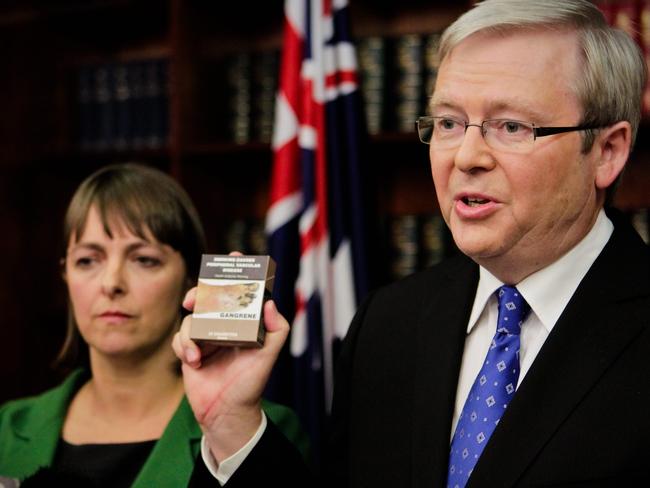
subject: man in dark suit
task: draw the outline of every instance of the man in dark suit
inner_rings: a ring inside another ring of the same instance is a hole
[[[485,0],[448,27],[441,40],[441,64],[428,115],[417,122],[421,140],[430,145],[431,168],[441,213],[463,255],[373,293],[358,311],[344,344],[337,371],[333,410],[332,458],[327,466],[332,486],[478,487],[545,486],[650,486],[650,363],[650,265],[648,249],[618,213],[603,211],[628,158],[640,120],[640,99],[647,80],[642,56],[631,38],[608,27],[595,5],[583,0]],[[273,362],[287,334],[288,326],[269,302],[266,309],[269,340],[263,350],[199,354],[187,336],[186,323],[174,346],[183,361],[187,393],[207,439],[204,455],[215,474],[226,464],[228,486],[243,486],[266,477],[299,484],[304,472],[275,428],[260,418],[259,397]]]

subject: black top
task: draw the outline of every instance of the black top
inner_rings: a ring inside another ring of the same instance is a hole
[[[29,481],[61,481],[63,486],[82,486],[100,488],[106,487],[117,488],[128,488],[135,480],[157,440],[118,444],[90,444],[74,445],[60,439],[52,466],[48,473],[38,473],[30,480],[26,480],[24,486],[30,486]]]

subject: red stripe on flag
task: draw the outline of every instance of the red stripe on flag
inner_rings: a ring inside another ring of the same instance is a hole
[[[300,120],[301,124],[313,127],[317,130],[315,119],[315,114],[318,110],[317,104],[314,101],[312,96],[313,84],[313,80],[309,79],[302,79],[302,107],[303,109]]]
[[[284,44],[280,74],[279,85],[288,102],[296,114],[300,115],[300,100],[301,96],[300,75],[302,60],[303,40],[298,32],[296,32],[292,24],[285,17]]]
[[[273,204],[285,197],[299,191],[301,187],[299,162],[298,155],[299,148],[297,138],[293,138],[275,151],[272,172],[270,194],[270,202]]]
[[[320,219],[320,215],[316,215],[316,221],[305,231],[301,232],[301,249],[304,253],[313,247],[318,246],[325,236],[322,226],[319,221]]]
[[[331,16],[332,14],[332,0],[324,0],[323,3],[323,16]]]
[[[327,74],[325,82],[327,88],[336,87],[338,84],[350,82],[357,84],[358,82],[358,77],[355,71],[344,70],[340,70],[328,75]]]

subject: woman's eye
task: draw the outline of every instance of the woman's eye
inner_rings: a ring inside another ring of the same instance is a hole
[[[91,257],[81,257],[75,259],[74,262],[75,267],[82,268],[87,268],[91,266],[92,264],[96,262],[96,259],[95,259]]]
[[[149,256],[137,256],[135,259],[136,262],[141,265],[145,267],[153,267],[157,266],[161,264],[161,260],[157,258]]]

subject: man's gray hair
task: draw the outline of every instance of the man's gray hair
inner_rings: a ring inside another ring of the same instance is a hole
[[[630,36],[620,30],[608,26],[604,17],[595,5],[586,0],[484,0],[456,20],[442,35],[440,49],[441,60],[464,39],[478,32],[506,33],[519,30],[551,29],[576,32],[582,57],[581,75],[574,83],[573,89],[582,105],[583,113],[581,124],[605,127],[619,121],[628,121],[632,127],[632,144],[636,137],[641,116],[641,101],[646,84],[646,66],[641,50]],[[591,149],[594,139],[594,131],[586,131],[583,144],[583,153]]]

